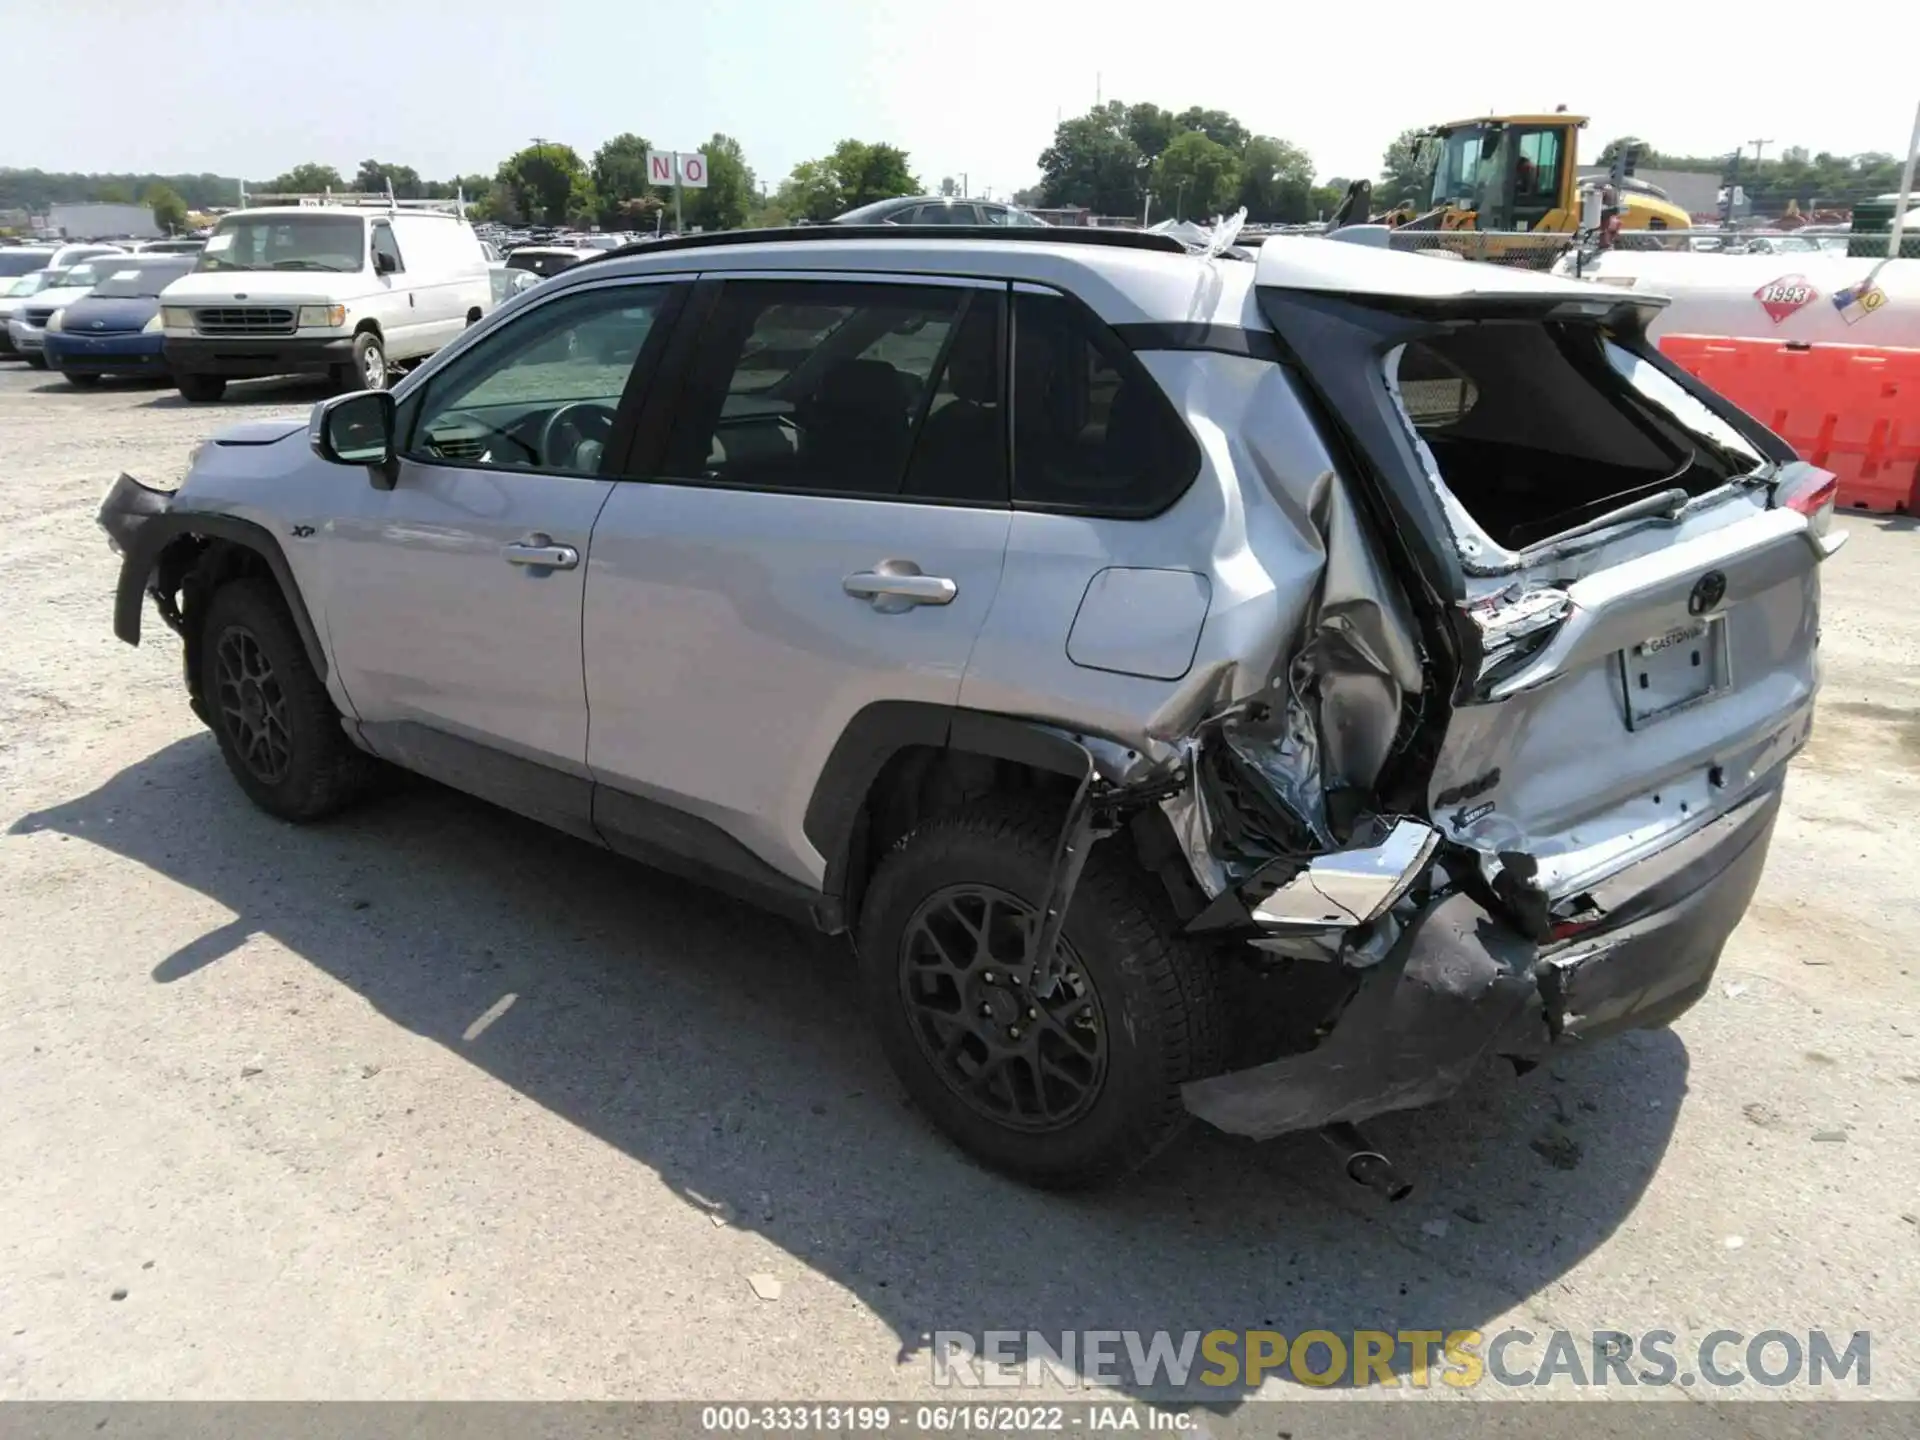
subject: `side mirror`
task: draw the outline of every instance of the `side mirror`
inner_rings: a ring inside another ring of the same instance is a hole
[[[323,401],[315,406],[309,425],[309,442],[316,454],[329,463],[373,468],[371,479],[376,488],[391,489],[395,478],[395,405],[392,393],[385,391],[359,391]]]
[[[397,265],[393,257],[385,252],[375,251],[373,255],[375,275],[389,275],[397,272]]]

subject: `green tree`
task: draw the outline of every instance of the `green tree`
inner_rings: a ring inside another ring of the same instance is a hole
[[[1194,130],[1179,134],[1153,164],[1152,187],[1161,211],[1176,218],[1209,217],[1230,208],[1240,181],[1240,160],[1233,151],[1208,137],[1204,132]]]
[[[832,219],[847,208],[841,185],[829,159],[800,162],[780,186],[773,203],[782,215],[793,221],[804,220],[820,224]]]
[[[361,162],[355,175],[352,187],[356,191],[379,194],[384,193],[390,181],[395,199],[414,199],[423,198],[422,182],[416,170],[408,166],[386,163],[368,159]]]
[[[705,231],[737,229],[744,226],[757,200],[754,175],[747,165],[740,142],[722,133],[715,133],[705,145],[708,185],[702,189],[684,189],[683,194],[684,220],[688,226],[698,226]]]
[[[1226,112],[1216,109],[1191,107],[1173,118],[1179,132],[1198,131],[1229,151],[1238,152],[1244,149],[1250,138],[1249,132],[1239,121]]]
[[[188,221],[188,207],[184,199],[170,187],[163,183],[155,183],[147,186],[141,201],[152,210],[155,223],[163,230],[171,234],[186,228]]]
[[[1200,128],[1182,125],[1172,112],[1150,103],[1140,103],[1125,108],[1121,128],[1140,153],[1143,165],[1150,165],[1165,149],[1183,128]]]
[[[532,222],[555,224],[582,218],[591,219],[597,208],[591,177],[578,154],[569,146],[553,142],[540,142],[515,153],[500,164],[495,183],[511,193],[514,216]]]
[[[127,186],[116,182],[109,182],[98,187],[95,199],[103,203],[133,203],[133,194]]]
[[[620,218],[625,204],[645,198],[658,198],[657,192],[648,182],[646,155],[651,142],[629,131],[616,136],[602,144],[594,153],[591,169],[591,179],[601,207],[601,223],[611,228],[628,228]]]
[[[301,194],[318,193],[328,190],[343,190],[347,188],[339,171],[333,166],[309,162],[297,166],[259,187],[264,193],[285,194]]]
[[[1141,180],[1145,161],[1142,150],[1127,132],[1129,109],[1117,101],[1059,123],[1052,142],[1038,157],[1042,176],[1039,188],[1041,202],[1050,207],[1081,206],[1103,215],[1136,215],[1140,212]]]
[[[1301,223],[1314,218],[1313,163],[1307,152],[1293,143],[1265,135],[1250,138],[1241,154],[1241,173],[1237,203],[1247,208],[1249,221],[1256,223]]]
[[[918,193],[922,187],[909,169],[907,152],[888,144],[847,139],[837,145],[828,162],[838,182],[845,208],[852,209],[881,200]]]
[[[1424,143],[1426,132],[1420,129],[1409,129],[1401,132],[1383,154],[1381,175],[1376,187],[1376,210],[1408,200],[1418,209],[1424,209],[1430,192],[1434,160],[1431,143]]]
[[[1344,177],[1332,177],[1323,184],[1315,186],[1310,193],[1310,219],[1327,219],[1344,199],[1352,182]]]

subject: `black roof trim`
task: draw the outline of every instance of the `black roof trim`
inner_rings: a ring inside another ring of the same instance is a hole
[[[670,251],[739,245],[857,240],[956,239],[1018,244],[1059,243],[1187,254],[1185,245],[1168,235],[1126,230],[1068,226],[1048,227],[958,226],[942,225],[846,225],[831,223],[813,226],[725,231],[638,242],[607,251],[582,263]]]

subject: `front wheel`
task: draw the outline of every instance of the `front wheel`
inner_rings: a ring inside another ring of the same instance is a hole
[[[340,809],[364,792],[377,764],[347,739],[338,713],[312,665],[277,586],[270,579],[250,578],[231,582],[213,593],[199,635],[200,695],[226,764],[253,803],[277,817],[295,822],[319,819]]]
[[[864,985],[889,1061],[919,1107],[974,1158],[1027,1182],[1051,1188],[1084,1188],[1111,1182],[1142,1166],[1176,1137],[1187,1121],[1179,1087],[1217,1069],[1221,1028],[1214,956],[1182,935],[1160,888],[1119,841],[1094,846],[1067,917],[1050,990],[1036,995],[1025,956],[1027,938],[1037,921],[1062,821],[1044,807],[993,801],[935,818],[915,829],[880,863],[863,906],[859,946]]]
[[[227,382],[224,377],[213,375],[183,373],[175,375],[175,384],[179,393],[185,400],[198,403],[219,401],[225,393]]]
[[[354,338],[352,363],[347,369],[344,382],[350,389],[385,390],[387,383],[388,361],[379,337],[371,332],[362,332]]]

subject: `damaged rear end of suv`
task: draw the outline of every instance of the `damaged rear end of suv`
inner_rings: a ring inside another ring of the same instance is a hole
[[[1354,1126],[1371,1116],[1439,1101],[1490,1060],[1525,1070],[1560,1048],[1671,1022],[1700,998],[1757,884],[1778,812],[1786,763],[1809,739],[1817,681],[1818,566],[1845,538],[1830,534],[1833,479],[1661,358],[1644,333],[1660,301],[1484,266],[1448,265],[1319,240],[1273,240],[1259,254],[1246,313],[1249,334],[1201,362],[1206,383],[1166,355],[1146,357],[1237,484],[1211,564],[1212,602],[1189,675],[1141,732],[1103,741],[1079,734],[1089,765],[1054,861],[1028,985],[1055,984],[1048,965],[1088,845],[1126,826],[1166,881],[1183,939],[1204,942],[1223,969],[1222,1038],[1211,1067],[1180,1085],[1184,1108],[1222,1130],[1258,1139],[1317,1129],[1343,1152],[1351,1177],[1397,1199],[1408,1188]]]

